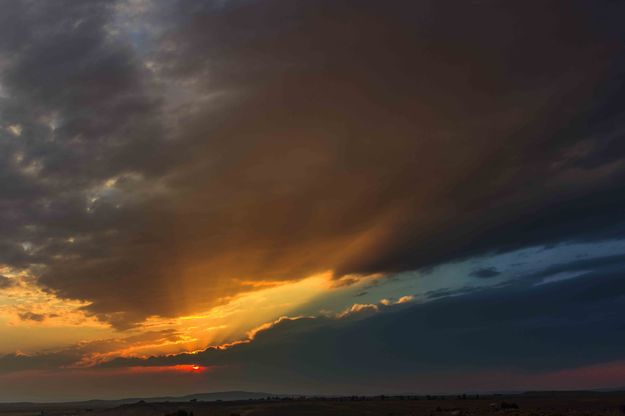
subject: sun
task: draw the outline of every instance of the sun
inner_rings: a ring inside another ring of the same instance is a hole
[[[198,371],[202,368],[198,365],[192,365],[191,368],[194,371]]]

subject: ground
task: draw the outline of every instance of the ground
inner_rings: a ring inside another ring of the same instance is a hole
[[[462,398],[452,397],[419,398],[407,397],[352,399],[354,398],[267,400],[254,400],[223,402],[162,402],[152,403],[140,402],[111,407],[101,403],[88,407],[84,404],[0,404],[0,416],[27,416],[36,415],[59,416],[63,415],[100,416],[191,416],[248,416],[316,416],[320,415],[337,416],[365,415],[378,416],[482,416],[507,416],[624,415],[625,393],[597,394],[569,394],[537,395],[518,395],[510,396],[498,395]]]

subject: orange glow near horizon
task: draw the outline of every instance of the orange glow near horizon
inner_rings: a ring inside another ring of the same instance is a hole
[[[35,354],[45,343],[33,344],[30,338],[11,336],[36,327],[42,331],[55,329],[56,333],[65,334],[65,340],[70,331],[76,343],[65,345],[59,340],[49,340],[49,344],[60,350],[66,349],[82,356],[69,366],[75,368],[87,368],[120,357],[147,358],[151,356],[172,355],[183,353],[197,353],[209,347],[225,348],[243,342],[248,342],[258,330],[270,326],[281,317],[301,315],[300,308],[309,303],[332,292],[336,293],[348,289],[349,285],[337,284],[330,270],[301,280],[282,283],[270,282],[226,299],[222,303],[207,310],[173,318],[153,316],[126,332],[117,333],[107,324],[98,321],[98,326],[89,326],[94,317],[85,317],[80,327],[58,328],[49,327],[61,318],[46,318],[42,321],[33,320],[25,322],[16,318],[18,311],[16,301],[29,305],[21,294],[8,292],[11,297],[4,301],[0,295],[0,335],[13,340],[2,353],[22,352],[26,354]],[[156,367],[124,368],[124,372],[162,372],[201,373],[209,369],[196,363],[185,365]],[[53,309],[33,309],[36,313],[60,315],[59,305]],[[49,297],[37,301],[41,304],[55,304]],[[79,314],[86,314],[80,308],[83,304],[71,305]],[[53,299],[62,306],[67,306],[71,301]],[[44,293],[38,287],[34,286],[28,290]],[[63,316],[70,316],[69,312],[63,311]],[[368,280],[364,278],[359,281],[363,284]]]
[[[194,373],[204,373],[210,370],[210,367],[194,364],[179,364],[181,365],[161,366],[140,366],[128,367],[128,371],[132,373],[162,373],[166,372],[183,373],[193,374]]]
[[[29,275],[0,267],[0,275],[10,278],[14,285],[0,292],[0,338],[7,340],[0,347],[0,354],[11,354],[16,351],[27,354],[35,354],[43,348],[64,349],[88,349],[75,366],[88,366],[118,357],[140,357],[198,351],[206,348],[245,339],[248,331],[288,313],[295,308],[326,292],[330,286],[331,276],[328,272],[297,281],[281,283],[271,281],[247,287],[247,291],[238,294],[207,310],[199,311],[194,314],[172,318],[152,317],[126,332],[119,333],[107,323],[87,314],[84,309],[89,303],[58,298],[40,288]],[[36,327],[39,337],[22,336],[31,332]]]

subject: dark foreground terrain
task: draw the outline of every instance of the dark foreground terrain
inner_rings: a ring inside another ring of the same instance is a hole
[[[401,416],[419,415],[438,416],[464,416],[477,415],[504,416],[591,415],[625,415],[625,393],[535,393],[518,395],[498,395],[459,397],[372,397],[322,398],[256,399],[232,401],[187,401],[139,402],[113,405],[109,402],[92,402],[57,404],[36,404],[32,403],[0,404],[0,416],[22,416],[37,415],[58,416],[62,415],[101,416],[278,416],[286,415],[301,416],[333,415],[340,416],[360,415]]]

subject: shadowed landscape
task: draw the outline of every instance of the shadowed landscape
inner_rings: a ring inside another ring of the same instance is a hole
[[[232,392],[193,396],[195,398],[171,398],[167,401],[157,398],[140,400],[130,403],[111,401],[95,401],[59,404],[43,404],[21,403],[0,405],[0,416],[29,416],[41,415],[56,416],[67,415],[130,416],[311,416],[317,415],[340,416],[422,416],[561,416],[565,415],[580,416],[619,416],[625,414],[625,392],[539,392],[519,394],[501,394],[442,396],[431,395],[421,396],[366,396],[328,397],[287,397],[267,396],[263,398],[252,398],[263,393]],[[244,400],[226,400],[234,396],[249,396]],[[215,396],[224,398],[215,400]]]

